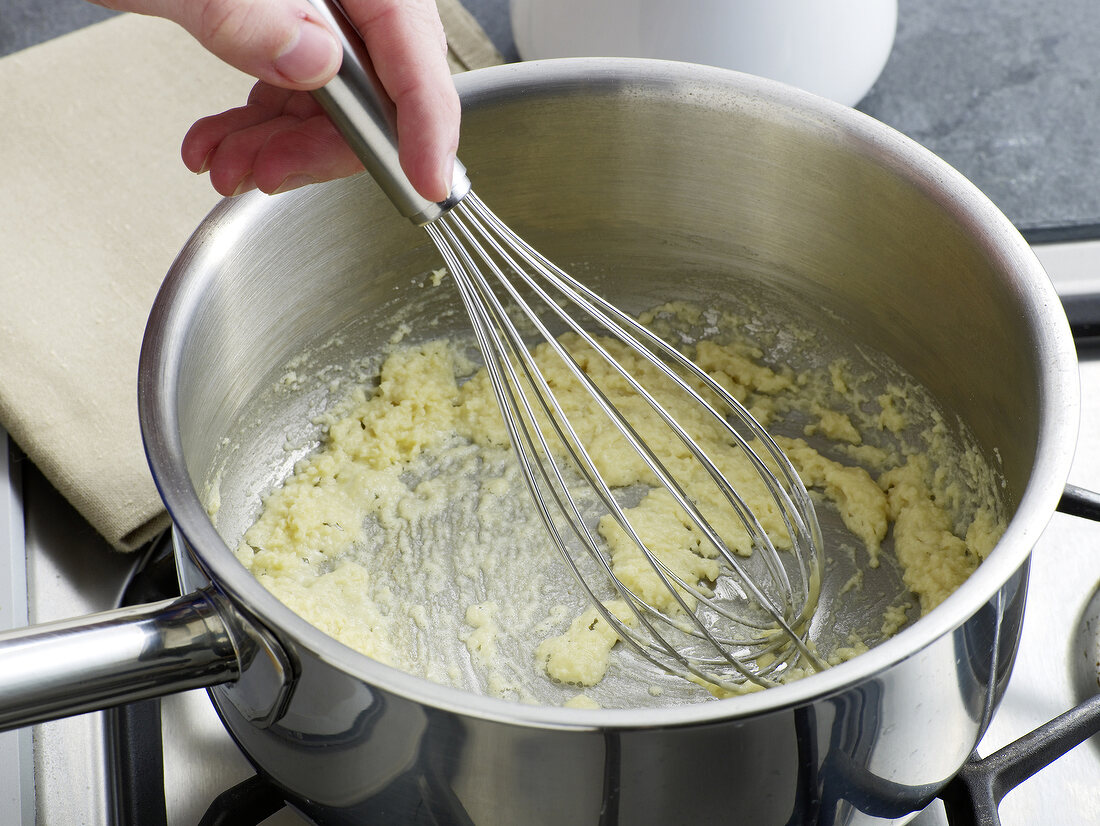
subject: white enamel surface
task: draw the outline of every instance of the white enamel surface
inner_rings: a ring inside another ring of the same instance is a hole
[[[790,0],[781,3],[774,0],[585,0],[511,0],[512,27],[517,50],[523,59],[594,56],[643,57],[684,61],[728,68],[781,81],[847,105],[854,105],[867,93],[883,69],[894,42],[897,18],[897,0]]]

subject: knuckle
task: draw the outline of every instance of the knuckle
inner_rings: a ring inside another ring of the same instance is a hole
[[[197,0],[194,5],[195,17],[195,33],[202,43],[213,45],[222,45],[240,41],[242,34],[247,33],[250,4],[234,2],[230,0]]]

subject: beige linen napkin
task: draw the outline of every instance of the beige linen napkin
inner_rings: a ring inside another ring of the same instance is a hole
[[[0,228],[0,423],[62,494],[116,549],[132,550],[166,526],[167,520],[144,459],[136,408],[137,362],[146,318],[162,278],[182,244],[218,199],[205,177],[191,175],[179,159],[179,144],[188,126],[198,117],[243,103],[253,81],[213,58],[176,25],[154,18],[123,15],[0,60],[4,113],[0,121],[0,160],[3,170]],[[455,0],[439,0],[456,71],[502,60],[475,21]]]

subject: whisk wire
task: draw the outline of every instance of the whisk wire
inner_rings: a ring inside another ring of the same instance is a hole
[[[649,467],[714,546],[729,558],[730,565],[743,577],[743,573],[723,541],[711,528],[653,452],[560,343],[550,335],[549,331],[496,264],[491,262],[490,267],[512,298],[568,367],[576,379],[581,382]],[[709,472],[713,480],[720,485],[730,503],[737,511],[746,530],[757,537],[759,543],[770,551],[769,559],[778,559],[774,547],[750,510],[735,496],[727,480],[719,474],[711,459],[657,400],[652,397],[631,373],[569,315],[559,310],[558,314],[581,336],[587,345],[599,353],[602,357],[660,417],[677,435]],[[508,254],[505,249],[494,243],[494,247],[517,275],[529,285],[544,302],[551,303],[551,298]],[[570,427],[571,440],[586,457],[586,463],[593,476],[598,478],[598,472],[574,431]],[[778,564],[774,573],[789,594],[791,589],[784,570]],[[770,602],[749,580],[748,585],[758,600]],[[484,257],[484,251],[468,231],[466,237]],[[699,402],[705,405],[715,418],[720,416],[693,392]],[[556,412],[563,420],[568,421],[560,407],[555,405]],[[553,394],[543,381],[540,386],[553,399]],[[484,233],[489,232],[483,225],[475,224]],[[627,337],[627,343],[638,345],[633,338]],[[682,587],[691,588],[687,583],[677,580]],[[604,486],[606,497],[610,499],[610,491]],[[672,576],[677,576],[666,567],[665,571]],[[663,566],[658,558],[655,563]]]
[[[444,226],[442,232],[448,241],[441,248],[465,302],[469,301],[471,320],[479,346],[497,358],[486,359],[488,374],[498,400],[512,415],[505,417],[505,424],[513,444],[522,446],[517,452],[521,470],[534,495],[536,507],[559,551],[599,612],[620,637],[628,641],[644,656],[656,665],[666,667],[665,662],[653,654],[655,642],[668,656],[678,660],[678,653],[653,627],[637,597],[615,578],[609,561],[597,551],[598,545],[573,498],[569,496],[563,474],[539,428],[529,428],[526,423],[534,420],[535,413],[526,395],[515,392],[519,379],[512,360],[522,365],[530,383],[543,378],[530,364],[530,358],[519,335],[464,247],[460,245],[451,226]],[[578,567],[542,495],[544,489],[550,493],[561,512],[573,515],[567,521],[581,543],[599,563],[640,622],[650,633],[649,639],[641,637],[610,611],[588,584]],[[551,416],[559,436],[570,452],[575,449]],[[546,462],[535,461],[536,439]],[[547,396],[541,393],[538,398],[548,416]],[[437,242],[445,241],[431,226],[428,231]],[[698,676],[706,677],[685,662],[685,667]],[[538,486],[535,470],[543,480],[545,488]],[[574,446],[582,445],[573,433]],[[494,326],[502,337],[493,334]],[[553,470],[552,477],[547,468],[547,463]]]
[[[649,396],[632,375],[607,354],[573,316],[563,310],[510,255],[509,248],[520,252],[522,258],[570,301],[579,306],[603,327],[631,346],[651,364],[707,410],[734,440],[781,505],[780,512],[793,543],[812,557],[822,542],[816,519],[804,520],[800,513],[814,514],[813,505],[791,462],[766,431],[745,408],[708,374],[684,356],[681,352],[547,259],[499,219],[485,204],[475,197],[470,200],[469,209],[482,219],[481,227],[497,253],[507,261],[512,270],[543,298],[548,307],[591,347],[598,349],[610,365],[644,397]],[[727,417],[721,415],[689,384],[668,365],[669,360],[695,377],[720,399],[763,445],[782,477],[782,485]],[[659,410],[666,422],[677,431],[682,441],[696,454],[740,516],[747,510],[727,481],[717,470],[713,462],[698,456],[696,444],[663,411]],[[769,538],[753,517],[754,528],[745,527],[753,538],[766,552],[772,575],[783,581],[786,577]],[[803,583],[810,581],[805,565],[801,565],[800,576]],[[502,243],[491,237],[489,227],[504,239]],[[800,554],[795,556],[801,564],[805,557]]]
[[[540,515],[559,551],[605,621],[648,660],[668,670],[730,687],[747,680],[766,686],[774,683],[769,676],[801,655],[817,668],[820,664],[801,636],[813,607],[808,562],[815,561],[819,534],[809,499],[786,457],[736,399],[674,348],[564,273],[507,228],[472,192],[447,215],[426,227],[454,276],[486,360],[490,381],[505,414],[505,423]],[[534,360],[509,312],[482,271],[487,268],[526,321],[535,328],[689,518],[768,617],[765,621],[733,613],[674,572],[647,547],[622,509]],[[691,452],[733,507],[768,569],[783,608],[757,584],[648,445],[548,328],[512,282],[517,278],[636,391]],[[545,290],[524,264],[605,329],[638,352],[719,421],[756,468],[778,505],[792,544],[809,544],[809,554],[796,553],[800,590],[797,597],[778,552],[757,519],[704,450],[620,362]],[[522,387],[529,387],[569,458],[618,525],[635,544],[682,611],[673,617],[654,607],[620,581],[587,524]],[[629,626],[605,606],[583,576],[545,498],[548,492],[582,548],[598,563],[647,634]],[[701,380],[774,454],[783,479],[776,479],[738,430],[657,354],[663,355]],[[717,633],[697,616],[698,602],[741,627],[754,628],[760,633],[743,640]],[[716,656],[703,656],[674,647],[651,623],[657,621],[707,643]],[[795,500],[808,506],[809,519],[802,519]],[[717,666],[732,666],[735,675],[716,673]]]
[[[513,258],[509,250],[518,250],[525,262],[604,327],[631,347],[702,406],[736,442],[780,504],[780,513],[793,543],[805,552],[794,556],[800,565],[801,601],[812,609],[808,585],[810,578],[805,560],[814,556],[821,542],[816,519],[810,519],[811,528],[801,516],[800,508],[813,516],[813,505],[789,460],[767,433],[738,401],[708,375],[672,346],[552,263],[504,224],[476,197],[469,208],[481,218],[480,229],[512,271],[535,291],[548,307],[591,347],[601,355],[663,419],[700,461],[739,516],[754,542],[763,552],[771,574],[790,593],[787,575],[767,534],[711,460],[700,452],[699,447],[626,369],[605,350],[572,315],[564,311]],[[663,360],[650,352],[651,347],[703,382],[745,424],[767,449],[786,484],[782,486],[736,428]],[[497,275],[518,303],[522,302],[510,281],[503,277],[498,268]],[[494,231],[504,238],[504,244],[491,237]],[[729,551],[720,543],[713,543],[727,556]],[[808,618],[804,611],[795,624]],[[533,313],[527,305],[521,305],[525,313]],[[549,332],[541,327],[541,332],[550,340]]]

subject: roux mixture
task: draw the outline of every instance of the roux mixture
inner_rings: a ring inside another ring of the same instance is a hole
[[[323,443],[272,492],[236,552],[241,562],[289,607],[329,634],[372,658],[433,680],[509,699],[586,707],[705,700],[705,691],[672,683],[626,649],[573,582],[534,510],[511,449],[486,372],[466,356],[468,342],[437,340],[393,347],[374,386],[357,386],[323,417]],[[817,650],[832,663],[856,655],[942,602],[988,554],[1005,528],[993,472],[977,450],[942,418],[921,388],[840,358],[819,369],[765,362],[763,350],[735,332],[744,326],[736,316],[670,303],[641,319],[674,341],[772,431],[816,499],[819,514],[831,513],[847,539],[826,549],[826,565],[851,572],[822,606],[839,612],[847,600],[865,603],[874,615],[865,622],[824,620]],[[611,428],[547,346],[535,355],[606,480],[617,488],[643,490],[627,513],[648,544],[687,581],[707,583],[719,573],[715,555],[627,443]],[[673,393],[661,396],[759,516],[777,548],[790,541],[753,469],[720,429],[697,421],[686,395]],[[668,438],[642,424],[643,439],[662,446],[662,456],[733,551],[750,555],[748,535],[692,477],[698,471]],[[610,550],[617,576],[655,601],[672,599],[619,526],[605,516],[598,528]],[[629,388],[572,338],[562,340],[616,404],[628,410],[636,403]],[[659,395],[666,380],[615,342],[607,342],[631,373]],[[879,569],[897,570],[897,590],[879,599],[864,582]],[[630,611],[609,592],[606,605],[627,623]],[[624,682],[644,686],[623,701]],[[707,337],[680,334],[703,327]]]

